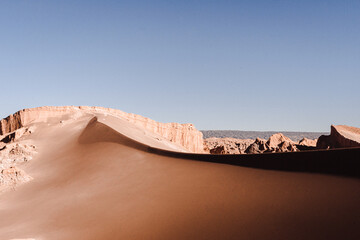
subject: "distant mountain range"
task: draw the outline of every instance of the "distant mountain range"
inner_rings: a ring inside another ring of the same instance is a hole
[[[289,138],[294,141],[298,141],[302,139],[302,138],[315,139],[322,135],[327,135],[330,133],[326,132],[300,132],[282,131],[284,132],[278,131],[250,131],[228,130],[200,130],[203,134],[204,138],[216,137],[217,138],[225,138],[250,139],[256,139],[257,137],[265,139],[267,139],[272,135],[276,133],[282,133]]]

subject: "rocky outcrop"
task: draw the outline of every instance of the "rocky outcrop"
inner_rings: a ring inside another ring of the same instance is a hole
[[[23,144],[17,143],[8,143],[10,144],[5,144],[3,148],[0,148],[0,192],[7,190],[10,188],[14,188],[20,184],[30,181],[32,177],[26,174],[23,170],[17,167],[26,163],[31,160],[34,154],[36,154],[35,147],[34,145]]]
[[[213,154],[243,154],[248,147],[255,140],[249,139],[245,139],[225,138],[208,138],[204,140],[204,148],[209,150],[205,151],[210,153]]]
[[[230,154],[226,151],[225,146],[218,146],[216,147],[211,149],[210,152],[212,154]]]
[[[301,139],[297,145],[306,146],[312,147],[316,147],[317,141],[317,139],[312,139],[304,138],[302,139]]]
[[[23,170],[16,167],[9,167],[11,168],[3,169],[0,172],[0,191],[2,191],[10,187],[14,188],[16,185],[30,181],[32,178],[23,171]]]
[[[29,127],[23,127],[12,132],[1,136],[0,134],[0,142],[2,143],[6,143],[13,142],[21,138],[22,136],[31,134],[34,131],[35,127],[33,126]]]
[[[277,152],[294,152],[298,151],[297,147],[296,146],[293,142],[285,141],[284,141],[280,143],[275,150]]]
[[[267,142],[268,148],[275,150],[281,143],[286,142],[293,144],[295,143],[289,138],[285,136],[281,133],[277,133],[270,136],[270,137]]]
[[[332,144],[331,143],[331,139],[330,135],[321,135],[318,139],[316,147],[318,149],[328,149],[330,148]]]
[[[301,139],[296,145],[296,147],[299,151],[316,150],[317,139],[312,139],[305,138]]]
[[[256,138],[256,139],[245,151],[245,153],[249,154],[253,154],[262,153],[268,149],[268,144],[267,146],[266,140],[258,138]]]
[[[289,138],[285,136],[281,133],[276,133],[278,134],[274,134],[266,141],[266,143],[264,139],[256,139],[254,143],[250,145],[248,149],[247,148],[246,153],[251,154],[269,152],[293,152],[298,151],[298,150],[295,143]]]
[[[353,127],[344,125],[331,125],[331,131],[329,136],[324,135],[320,136],[317,142],[316,148],[320,149],[341,148],[358,147],[360,147],[360,128]]]
[[[269,152],[293,152],[301,150],[312,150],[315,148],[316,140],[307,139],[303,139],[298,143],[293,141],[289,138],[285,136],[281,133],[277,133],[270,136],[268,140],[257,138],[255,140],[249,139],[222,138],[209,138],[204,140],[204,149],[209,149],[206,151],[212,154],[255,154]]]
[[[52,118],[57,118],[69,114],[76,116],[80,113],[92,113],[94,114],[99,113],[112,115],[128,121],[136,125],[144,128],[165,138],[170,141],[181,145],[186,149],[192,152],[201,153],[203,152],[203,134],[195,128],[193,124],[165,123],[161,123],[139,115],[128,113],[118,110],[109,108],[95,107],[86,107],[82,106],[78,107],[74,106],[66,106],[64,107],[42,107],[22,110],[15,113],[0,121],[0,135],[5,135],[32,123],[41,122],[46,122]]]

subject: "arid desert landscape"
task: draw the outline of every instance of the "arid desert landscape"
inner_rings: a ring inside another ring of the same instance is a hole
[[[360,240],[360,80],[360,0],[303,1],[299,0],[215,1],[131,1],[86,0],[66,1],[12,0],[0,2],[0,76],[1,94],[0,117],[0,240]]]
[[[331,126],[330,136],[323,135],[316,139],[303,139],[296,142],[278,132],[267,139],[203,138],[202,133],[191,124],[161,123],[142,116],[107,108],[69,106],[65,107],[43,107],[21,110],[0,121],[0,191],[0,239],[32,239],[37,240],[60,239],[262,239],[360,239],[360,180],[359,162],[360,158],[360,129],[343,125]]]

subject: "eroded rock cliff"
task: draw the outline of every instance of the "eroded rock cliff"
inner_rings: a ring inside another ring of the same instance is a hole
[[[24,109],[15,113],[0,121],[0,135],[5,135],[32,123],[42,122],[46,122],[50,119],[60,117],[69,114],[75,116],[79,113],[85,112],[88,113],[98,113],[109,114],[126,120],[136,125],[144,128],[165,138],[170,141],[181,145],[188,150],[192,152],[201,153],[203,152],[203,134],[195,128],[193,124],[165,123],[161,123],[139,115],[128,113],[115,109],[98,107],[74,106],[66,106],[64,107],[43,107],[28,109]]]
[[[353,127],[344,125],[331,125],[331,131],[329,136],[324,135],[320,136],[317,143],[316,147],[320,149],[335,148],[359,147],[360,147],[360,128]]]

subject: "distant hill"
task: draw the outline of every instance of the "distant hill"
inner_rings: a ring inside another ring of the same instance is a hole
[[[257,137],[265,139],[267,139],[272,135],[280,132],[294,141],[298,141],[305,137],[311,139],[315,139],[322,135],[327,135],[330,133],[326,132],[298,132],[282,131],[284,132],[278,131],[249,131],[229,130],[201,130],[204,136],[204,138],[216,137],[217,138],[226,138],[226,137],[242,139],[256,139]]]

